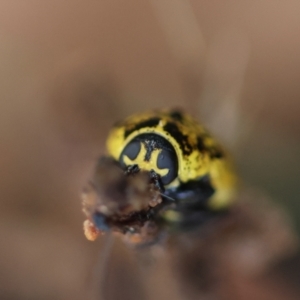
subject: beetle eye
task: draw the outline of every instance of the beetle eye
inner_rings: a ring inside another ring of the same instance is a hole
[[[169,170],[167,174],[166,175],[161,177],[162,182],[165,186],[166,185],[172,182],[176,177],[177,176],[178,164],[176,153],[174,151],[170,151],[167,149],[162,149],[162,150],[158,156],[157,161],[157,167],[160,169],[167,169]]]
[[[126,156],[132,160],[136,159],[141,149],[141,143],[138,141],[132,141],[126,146],[122,153],[121,157],[120,162],[123,167],[125,167],[124,158],[124,156]]]

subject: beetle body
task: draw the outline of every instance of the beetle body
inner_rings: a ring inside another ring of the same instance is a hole
[[[196,208],[198,204],[214,211],[224,209],[230,206],[234,198],[236,183],[236,176],[227,154],[205,128],[188,115],[179,111],[169,110],[160,110],[134,115],[115,125],[108,136],[107,147],[109,155],[119,162],[124,169],[135,172],[140,170],[148,171],[155,177],[159,179],[159,185],[166,195],[170,196],[181,203]]]

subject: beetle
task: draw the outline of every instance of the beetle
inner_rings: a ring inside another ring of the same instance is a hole
[[[179,110],[154,110],[144,113],[133,115],[118,123],[111,129],[107,141],[108,155],[118,162],[127,175],[133,175],[141,171],[145,171],[149,173],[150,178],[161,193],[165,203],[172,204],[172,209],[165,209],[162,216],[167,222],[185,224],[201,223],[206,217],[229,208],[233,202],[236,189],[237,178],[230,158],[222,147],[203,126],[187,114]]]

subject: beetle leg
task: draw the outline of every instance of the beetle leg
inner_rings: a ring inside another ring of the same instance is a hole
[[[138,173],[140,170],[138,165],[136,164],[132,165],[127,166],[126,171],[125,169],[125,174],[128,175],[132,175]]]
[[[160,192],[164,193],[165,191],[165,189],[163,183],[162,183],[160,175],[158,174],[153,170],[151,170],[150,173],[150,180],[153,182]]]

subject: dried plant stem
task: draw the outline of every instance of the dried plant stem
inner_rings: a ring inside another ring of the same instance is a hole
[[[91,299],[98,300],[105,300],[105,285],[106,279],[105,277],[107,273],[107,269],[111,252],[115,239],[113,234],[110,232],[103,236],[103,245],[102,250],[97,263],[96,264],[93,271],[92,281],[91,281],[89,290],[94,294],[92,296],[91,294]]]

